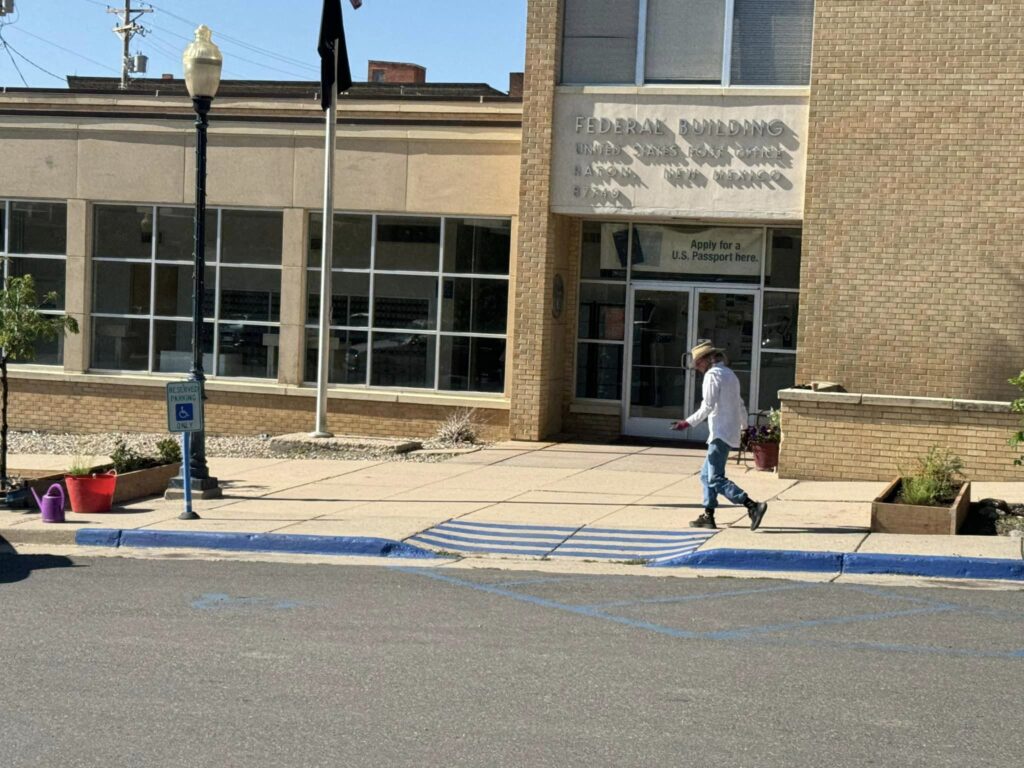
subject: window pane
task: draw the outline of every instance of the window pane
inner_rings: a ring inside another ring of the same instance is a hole
[[[800,275],[802,240],[802,233],[800,229],[778,229],[769,231],[770,245],[765,271],[765,285],[777,288],[788,288],[797,289],[800,285]]]
[[[566,0],[565,11],[562,83],[634,83],[636,74],[636,54],[638,11],[638,0]]]
[[[764,308],[763,313],[762,348],[796,350],[797,336],[799,295],[794,293],[779,293],[766,290],[763,295]]]
[[[93,321],[92,368],[112,370],[133,370],[144,371],[148,369],[149,320],[143,319],[96,317]]]
[[[439,390],[486,392],[502,392],[504,388],[505,353],[506,340],[500,339],[443,336],[441,340],[440,375]]]
[[[67,227],[66,222],[66,204],[25,202],[11,202],[11,208],[9,252],[14,253],[39,254],[66,254]]]
[[[576,397],[583,398],[622,400],[623,345],[579,343],[578,347],[576,385]]]
[[[269,321],[274,322],[280,320],[280,309],[281,271],[276,269],[234,268],[220,267],[220,319],[227,319]]]
[[[588,222],[584,222],[582,230],[581,257],[581,278],[625,279],[627,273],[629,237],[629,226],[624,224]],[[634,244],[637,236],[634,231]]]
[[[645,58],[646,62],[645,79],[649,82],[664,82],[721,83],[725,9],[725,0],[648,0],[648,11]]]
[[[150,313],[150,285],[151,263],[127,263],[95,261],[93,273],[93,311],[101,313],[145,315]]]
[[[633,274],[634,279],[690,280],[706,282],[735,282],[761,283],[761,260],[764,247],[764,230],[757,228],[724,227],[683,225],[639,225],[634,227],[636,234],[632,248]]]
[[[735,0],[731,66],[731,83],[739,85],[809,85],[813,22],[814,0]]]
[[[54,365],[59,366],[63,365],[63,356],[64,338],[65,334],[62,331],[56,338],[48,340],[37,339],[34,346],[34,357],[31,359],[11,361],[15,363],[21,362],[22,363],[38,365]]]
[[[334,268],[366,269],[370,268],[370,260],[372,237],[372,217],[368,215],[360,216],[355,215],[335,214],[333,234],[333,256],[332,263]],[[323,214],[310,214],[308,266],[319,267],[322,262]]]
[[[94,258],[143,259],[152,259],[152,240],[153,224],[151,207],[117,206],[95,206]]]
[[[477,333],[505,333],[507,320],[508,281],[492,279],[444,278],[442,313],[442,330],[449,331]]]
[[[332,330],[330,334],[330,351],[328,381],[333,384],[366,385],[368,333],[364,331]],[[314,330],[306,330],[306,341],[305,382],[316,382],[318,374],[318,333]]]
[[[168,321],[159,320],[154,322],[154,366],[156,371],[185,373],[191,371],[192,359],[192,322]],[[213,323],[203,323],[202,328],[201,342],[203,353],[202,365],[205,374],[213,375]]]
[[[369,274],[333,272],[332,277],[332,325],[346,325],[364,327],[369,325]],[[319,303],[321,271],[317,269],[307,271],[307,323],[319,324]]]
[[[191,317],[192,311],[193,278],[194,268],[190,265],[176,266],[157,264],[156,269],[156,289],[154,314],[164,316]],[[207,281],[214,279],[213,270],[209,269],[205,271]],[[213,284],[208,282],[207,294],[212,297]]]
[[[217,361],[216,375],[263,378],[276,378],[277,374],[279,331],[276,327],[247,325],[230,323],[219,323],[219,353]]]
[[[38,259],[11,257],[8,261],[8,275],[12,277],[32,274],[38,298],[40,302],[47,293],[52,291],[57,293],[57,304],[46,304],[45,309],[63,309],[65,305],[65,274],[66,264],[65,260],[47,259]]]
[[[193,262],[194,240],[194,210],[189,208],[159,208],[157,214],[157,225],[158,233],[157,240],[156,259]],[[213,263],[216,257],[217,223],[217,211],[208,209],[206,216],[204,260]]]
[[[372,339],[371,384],[379,386],[434,388],[434,361],[436,338],[432,336],[419,334],[403,334],[374,332]]]
[[[624,285],[580,283],[580,299],[578,339],[624,340],[624,330],[626,290]]]
[[[796,355],[790,354],[774,354],[766,353],[761,355],[761,364],[759,398],[758,409],[763,410],[780,407],[780,402],[778,398],[778,391],[795,385]]]
[[[417,329],[432,330],[436,328],[437,277],[394,275],[376,275],[374,286],[374,327]]]
[[[507,275],[509,270],[511,226],[509,221],[462,219],[447,219],[445,223],[445,244],[444,271],[466,273]]]
[[[377,246],[375,258],[375,270],[392,270],[438,272],[439,263],[440,239],[440,220],[435,218],[391,217],[380,216],[377,223]]]
[[[222,210],[221,215],[222,225],[221,242],[221,258],[222,262],[276,265],[281,265],[283,216],[281,212],[268,211]]]

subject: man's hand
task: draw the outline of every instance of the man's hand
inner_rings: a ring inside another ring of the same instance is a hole
[[[682,421],[678,421],[672,424],[671,427],[672,430],[684,430],[689,428],[691,426],[687,421],[683,420]]]

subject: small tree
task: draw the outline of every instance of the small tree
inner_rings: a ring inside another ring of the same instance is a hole
[[[43,307],[56,305],[57,293],[49,292],[39,303],[33,277],[28,275],[6,278],[0,297],[0,482],[5,489],[10,487],[7,468],[8,438],[8,363],[15,361],[30,361],[34,359],[36,342],[42,340],[53,340],[64,332],[78,333],[79,329],[76,320],[66,315],[47,315],[40,311]]]
[[[1023,418],[1019,429],[1011,436],[1009,443],[1012,447],[1017,448],[1024,444],[1024,420]],[[1024,398],[1018,398],[1011,402],[1011,410],[1015,413],[1020,414],[1024,414]],[[1018,375],[1008,381],[1015,386],[1024,392],[1024,370]],[[1024,465],[1024,456],[1019,456],[1014,459],[1014,464],[1018,466]]]

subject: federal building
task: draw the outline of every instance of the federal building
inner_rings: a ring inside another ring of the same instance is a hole
[[[1017,2],[866,3],[859,0],[529,0],[525,76],[512,75],[507,93],[483,85],[431,83],[418,76],[392,83],[376,69],[339,99],[333,252],[328,267],[320,253],[324,121],[314,83],[224,82],[210,114],[205,322],[208,432],[253,434],[311,430],[314,414],[320,269],[333,271],[328,424],[335,433],[426,436],[455,409],[470,408],[485,439],[704,440],[706,426],[675,434],[668,425],[698,407],[700,376],[683,365],[685,352],[703,338],[725,347],[751,413],[782,407],[784,435],[779,472],[793,478],[883,479],[937,443],[957,450],[975,479],[1014,479],[1010,377],[1024,368],[1024,289],[1019,251],[1024,231],[1020,121],[1024,105],[1024,29]],[[7,274],[32,273],[80,323],[83,332],[45,348],[13,374],[12,415],[16,427],[52,430],[163,430],[163,385],[189,368],[194,147],[191,105],[179,79],[137,80],[126,92],[104,78],[71,78],[67,90],[7,88],[0,96],[0,217]]]

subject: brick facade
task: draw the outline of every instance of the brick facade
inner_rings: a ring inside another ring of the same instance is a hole
[[[1019,153],[1024,102],[1024,18],[1019,0],[903,0],[897,3],[866,3],[861,0],[816,0],[797,381],[827,380],[841,383],[848,391],[1006,401],[1014,394],[1006,380],[1024,366],[1024,321],[1019,254],[1024,237],[1024,164]]]
[[[18,378],[11,381],[10,406],[10,428],[73,433],[108,432],[167,432],[167,413],[164,389],[160,386],[54,381]],[[241,392],[224,389],[209,389],[205,412],[206,434],[257,435],[312,431],[314,424],[315,400],[309,396]],[[426,438],[434,435],[439,423],[454,411],[453,407],[382,401],[330,399],[328,403],[328,428],[335,433],[373,436]],[[473,416],[479,438],[486,440],[501,440],[507,436],[507,411],[478,409]]]
[[[569,222],[550,213],[550,199],[554,93],[558,76],[561,41],[561,0],[531,0],[528,9],[520,191],[519,232],[515,271],[515,311],[511,392],[510,435],[517,439],[540,439],[561,430],[566,329],[572,314],[566,305],[555,318],[553,297],[556,276],[560,277],[563,289],[567,290],[570,280],[566,250]]]

